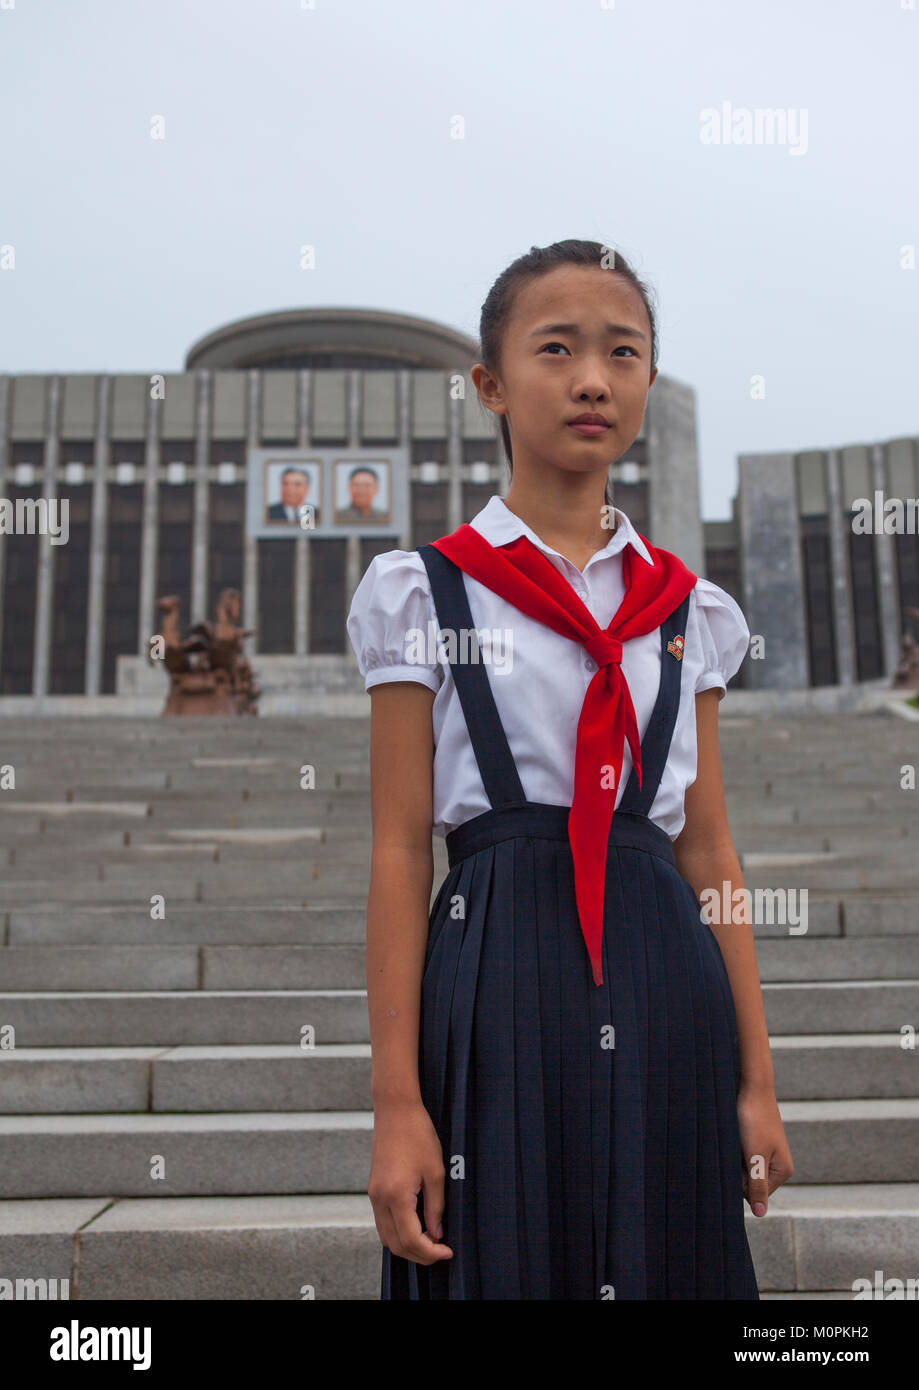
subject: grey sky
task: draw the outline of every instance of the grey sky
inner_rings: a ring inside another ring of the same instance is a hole
[[[422,314],[477,336],[480,304],[497,273],[528,247],[575,235],[614,244],[654,286],[660,304],[661,370],[696,388],[704,517],[728,516],[738,453],[838,445],[917,433],[919,270],[901,268],[901,247],[919,245],[919,180],[917,172],[919,13],[912,0],[615,0],[467,0],[317,1],[313,10],[294,0],[0,0],[0,247],[15,247],[15,269],[0,270],[0,371],[178,371],[190,342],[221,324],[247,314],[306,305],[350,305]],[[703,112],[739,108],[790,111],[795,122],[784,145],[703,143]],[[316,247],[316,269],[300,269],[302,245]],[[751,378],[765,377],[766,399],[751,399]],[[155,116],[165,117],[165,140],[150,138]],[[451,139],[451,121],[460,116],[465,138]]]

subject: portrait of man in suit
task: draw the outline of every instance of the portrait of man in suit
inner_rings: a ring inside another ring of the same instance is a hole
[[[313,495],[312,481],[309,467],[287,467],[280,474],[280,500],[270,503],[267,509],[267,521],[272,522],[292,523],[307,529],[319,522],[318,508]]]
[[[384,505],[385,497],[377,498],[382,489],[379,469],[364,465],[351,467],[346,483],[348,502],[335,510],[335,523],[348,524],[362,523],[379,524],[387,522],[390,516],[389,505]],[[336,464],[338,474],[336,495],[340,498],[342,494],[343,474],[348,464]]]

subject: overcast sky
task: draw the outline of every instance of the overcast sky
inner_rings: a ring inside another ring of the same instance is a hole
[[[477,337],[480,305],[496,275],[530,245],[583,236],[617,247],[653,285],[660,305],[660,371],[690,384],[697,393],[703,516],[728,517],[738,454],[879,440],[919,432],[919,275],[908,248],[919,246],[919,8],[910,0],[467,0],[316,0],[314,9],[293,0],[0,0],[0,249],[0,259],[0,371],[179,371],[192,341],[235,317],[299,306],[354,306],[425,315]],[[787,129],[768,145],[756,111],[783,112]],[[300,248],[315,246],[316,269],[301,269]],[[166,139],[150,138],[159,116]]]

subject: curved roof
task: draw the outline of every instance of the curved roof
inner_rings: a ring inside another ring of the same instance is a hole
[[[475,339],[431,320],[409,315],[366,309],[332,307],[290,310],[252,316],[231,322],[199,339],[186,353],[185,371],[201,368],[230,369],[256,368],[265,369],[333,368],[388,369],[409,368],[443,370],[463,369],[478,360],[479,346]]]

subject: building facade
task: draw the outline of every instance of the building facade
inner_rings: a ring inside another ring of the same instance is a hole
[[[900,438],[815,451],[741,456],[734,523],[724,524],[720,534],[706,527],[706,551],[712,578],[731,569],[752,634],[761,636],[764,659],[745,661],[747,687],[792,689],[855,684],[894,676],[904,633],[919,627],[909,608],[919,609],[919,536],[915,517],[919,492],[919,439]]]
[[[119,656],[140,656],[158,625],[157,597],[179,595],[183,627],[213,616],[219,590],[230,586],[242,592],[243,625],[255,630],[249,654],[336,655],[354,661],[344,626],[353,591],[374,554],[396,547],[410,548],[447,533],[475,514],[494,492],[505,493],[508,475],[496,419],[480,405],[468,371],[478,359],[476,341],[436,323],[404,315],[349,309],[314,309],[259,316],[228,325],[194,344],[181,373],[0,375],[0,496],[10,501],[67,500],[67,544],[49,545],[47,537],[21,529],[0,534],[0,695],[28,696],[113,694]],[[255,535],[247,525],[255,455],[271,449],[394,453],[409,502],[401,530],[348,527],[348,534]],[[640,437],[611,471],[615,498],[642,532],[704,573],[693,391],[660,374],[653,386]]]

